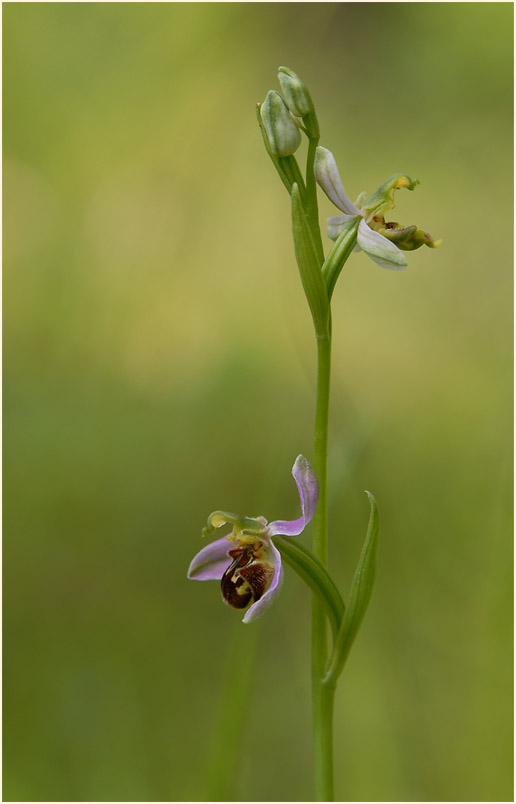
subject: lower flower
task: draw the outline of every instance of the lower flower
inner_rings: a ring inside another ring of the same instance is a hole
[[[188,578],[195,580],[220,580],[223,601],[232,608],[243,609],[248,608],[242,622],[248,623],[260,616],[272,603],[280,591],[283,579],[283,570],[280,553],[271,541],[273,535],[295,536],[300,534],[312,519],[317,503],[319,491],[318,480],[311,466],[303,456],[299,455],[294,464],[292,471],[300,497],[302,516],[295,521],[277,520],[268,524],[264,517],[249,518],[222,511],[215,511],[208,517],[208,524],[202,535],[212,535],[219,528],[226,524],[232,524],[231,533],[209,544],[195,556],[188,569]]]

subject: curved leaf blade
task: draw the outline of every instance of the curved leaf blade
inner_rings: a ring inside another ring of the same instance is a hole
[[[336,282],[345,263],[351,254],[356,245],[358,228],[360,219],[356,218],[347,223],[330,250],[322,267],[322,273],[326,284],[328,297],[331,301],[331,299]]]
[[[314,556],[312,552],[292,537],[273,536],[272,541],[280,552],[282,557],[298,574],[302,579],[320,599],[332,628],[334,643],[337,637],[344,613],[344,604],[337,588],[323,564]]]
[[[375,576],[379,523],[377,503],[371,492],[365,491],[369,498],[371,510],[367,534],[353,579],[346,609],[337,637],[328,671],[324,679],[324,683],[335,683],[342,670],[354,640],[358,632],[369,603]]]
[[[325,282],[322,274],[320,262],[303,206],[298,185],[294,182],[291,193],[292,209],[292,223],[295,253],[303,286],[313,319],[317,337],[327,337],[328,333],[330,307]]]

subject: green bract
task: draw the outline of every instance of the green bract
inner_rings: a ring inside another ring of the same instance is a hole
[[[345,613],[342,620],[328,671],[324,679],[325,683],[334,684],[342,671],[353,642],[357,634],[369,603],[375,576],[376,562],[376,555],[379,525],[377,504],[373,495],[367,491],[371,509],[368,531],[353,579]]]
[[[295,253],[305,294],[312,314],[315,329],[318,337],[323,337],[328,333],[329,319],[329,301],[314,241],[306,218],[297,184],[293,185],[291,196],[292,206],[292,222]]]
[[[337,588],[323,564],[315,557],[313,553],[296,540],[292,538],[284,538],[280,536],[274,536],[273,542],[285,560],[297,573],[320,599],[332,628],[334,643],[337,637],[344,613],[344,604]]]
[[[326,286],[329,299],[331,299],[335,284],[342,268],[357,244],[357,233],[360,217],[352,218],[346,223],[333,245],[328,254],[322,267],[322,271]]]

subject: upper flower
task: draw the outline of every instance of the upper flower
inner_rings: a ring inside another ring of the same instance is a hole
[[[397,223],[385,222],[384,213],[394,207],[394,191],[403,187],[412,191],[419,182],[400,173],[393,175],[368,198],[366,193],[361,193],[355,204],[348,197],[343,186],[333,154],[327,148],[317,147],[314,169],[316,180],[328,197],[344,214],[328,218],[328,236],[335,241],[350,222],[360,217],[357,234],[357,245],[382,267],[398,270],[404,269],[408,263],[403,251],[415,250],[424,244],[432,248],[438,247],[442,241],[434,241],[432,237],[415,226],[401,227]]]
[[[202,535],[212,535],[219,528],[228,523],[232,525],[231,533],[209,544],[195,556],[188,569],[188,578],[198,580],[220,580],[224,603],[239,609],[249,607],[243,619],[244,623],[251,622],[261,615],[271,604],[280,591],[283,578],[281,555],[270,539],[273,535],[295,536],[300,534],[312,519],[317,503],[319,491],[318,480],[311,466],[303,456],[299,455],[294,463],[292,474],[296,482],[301,502],[302,516],[294,521],[278,520],[268,523],[264,517],[249,518],[222,511],[214,511],[208,518],[208,524]]]

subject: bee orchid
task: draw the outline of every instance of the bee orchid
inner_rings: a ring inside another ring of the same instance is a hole
[[[314,471],[304,456],[298,455],[291,472],[298,488],[302,513],[301,517],[295,520],[277,520],[270,523],[263,517],[250,518],[222,511],[214,511],[208,518],[208,525],[203,531],[203,536],[213,535],[217,529],[229,523],[233,528],[230,533],[206,546],[193,558],[188,571],[188,578],[201,581],[210,580],[220,580],[223,602],[234,608],[247,610],[242,622],[249,623],[256,619],[266,611],[280,592],[283,579],[281,555],[270,539],[275,535],[298,536],[312,519],[318,501],[319,485]]]
[[[318,146],[316,153],[314,169],[316,180],[327,196],[344,214],[330,217],[327,221],[329,238],[335,241],[351,221],[360,219],[357,234],[357,246],[381,267],[397,270],[403,270],[408,264],[403,251],[410,251],[425,245],[431,248],[439,247],[441,241],[434,241],[432,237],[415,226],[402,227],[397,223],[385,221],[384,213],[394,207],[394,191],[403,188],[413,190],[419,182],[400,173],[393,175],[369,197],[364,192],[359,196],[355,204],[349,199],[342,183],[334,156],[328,149]]]

